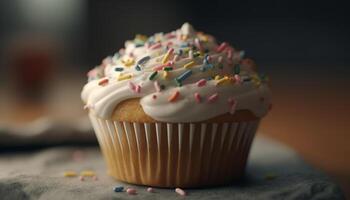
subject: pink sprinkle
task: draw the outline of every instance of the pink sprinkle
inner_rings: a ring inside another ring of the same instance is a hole
[[[232,97],[228,99],[228,103],[230,106],[230,112],[229,110],[230,114],[234,114],[234,113],[236,109],[237,102],[236,101],[233,97]]]
[[[225,42],[221,43],[221,44],[216,50],[219,54],[221,52],[229,45]]]
[[[237,74],[235,74],[234,77],[237,83],[240,84],[242,82],[240,76]]]
[[[194,93],[194,97],[197,103],[201,103],[201,97],[199,93]]]
[[[159,71],[163,69],[166,65],[167,64],[164,64],[157,66],[152,69],[155,71]]]
[[[201,87],[206,85],[206,80],[204,79],[202,79],[200,80],[195,84],[199,87]]]
[[[180,188],[176,188],[175,191],[177,193],[182,196],[186,196],[186,192]]]
[[[216,93],[208,97],[208,99],[207,99],[209,103],[211,103],[217,100],[218,98],[218,93]]]
[[[233,53],[233,52],[232,48],[229,48],[227,52],[227,57],[228,59],[232,59]]]
[[[133,91],[135,91],[136,86],[135,85],[135,84],[130,81],[129,84],[129,88]]]
[[[141,86],[139,85],[137,85],[135,89],[136,94],[137,93],[140,93],[141,89]]]
[[[153,188],[149,187],[148,189],[147,187],[147,192],[154,193],[155,191]]]
[[[85,180],[83,176],[79,176],[79,180],[82,181],[84,181]]]
[[[93,176],[92,179],[92,180],[97,181],[98,179],[98,177],[97,176]]]
[[[160,92],[161,90],[160,86],[157,80],[156,82],[155,80],[154,85],[154,86],[157,92]]]
[[[172,39],[176,37],[176,35],[171,33],[167,34],[164,36],[168,39]]]
[[[131,188],[127,188],[126,192],[128,193],[126,194],[132,195],[136,195],[137,194],[136,189]]]
[[[153,50],[154,49],[160,48],[162,46],[161,43],[157,43],[153,45],[149,47],[149,48]]]
[[[195,44],[197,48],[201,51],[203,50],[201,49],[203,49],[201,44],[198,38],[195,39]]]

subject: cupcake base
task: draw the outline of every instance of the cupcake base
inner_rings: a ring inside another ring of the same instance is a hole
[[[231,182],[238,179],[243,176],[247,159],[254,136],[260,120],[245,121],[229,123],[171,123],[157,122],[153,123],[125,122],[101,119],[90,112],[90,117],[100,145],[102,153],[106,161],[109,175],[110,175],[118,180],[130,183],[160,187],[178,187],[189,188],[216,185],[220,185]]]

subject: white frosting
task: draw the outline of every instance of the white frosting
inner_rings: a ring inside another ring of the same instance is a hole
[[[206,82],[205,86],[199,88],[196,84],[199,80],[218,75],[222,78],[226,76],[233,78],[233,69],[236,64],[241,63],[241,52],[236,50],[229,46],[220,51],[213,37],[200,33],[196,33],[190,24],[186,23],[179,30],[166,34],[158,33],[146,41],[144,46],[136,46],[140,39],[125,42],[125,50],[120,51],[120,59],[118,56],[105,60],[102,65],[94,69],[90,74],[90,78],[96,78],[90,81],[83,87],[82,98],[86,105],[102,118],[109,118],[117,105],[125,99],[141,97],[140,103],[145,113],[155,120],[169,122],[194,122],[208,119],[232,111],[232,104],[228,103],[228,99],[235,99],[235,110],[250,110],[258,117],[264,116],[268,111],[270,104],[270,92],[265,82],[260,79],[250,66],[241,64],[239,76],[242,80],[246,77],[253,80],[233,83],[229,81],[221,85],[217,85],[218,80],[211,80]],[[175,61],[171,66],[173,70],[168,72],[168,77],[164,78],[162,69],[151,81],[149,77],[154,71],[154,67],[162,65],[163,58],[168,51],[167,45],[175,50],[168,58]],[[209,64],[215,66],[203,72],[201,69],[205,60],[204,56],[190,56],[197,50],[191,50],[178,55],[176,61],[173,59],[180,49],[186,50],[185,43],[202,50],[207,49],[210,56]],[[183,81],[181,87],[177,86],[174,79],[190,69],[193,74]],[[151,59],[140,65],[141,70],[136,69],[137,62],[147,56]],[[158,92],[154,85],[155,80],[166,88]],[[180,92],[175,101],[170,102],[169,97],[176,91]],[[207,100],[212,94],[218,94],[218,98],[212,102]],[[196,62],[188,70],[183,66],[192,61]],[[132,74],[132,79],[120,80],[120,78]],[[201,96],[201,102],[196,101],[195,92]],[[101,80],[108,78],[108,83],[100,85]],[[134,63],[130,62],[128,67],[125,61],[129,59],[134,60]],[[115,68],[122,68],[124,71],[116,71]],[[158,48],[152,48],[157,46],[157,42],[162,45]],[[140,92],[136,91],[135,87],[140,87]],[[233,50],[230,57],[228,50]]]

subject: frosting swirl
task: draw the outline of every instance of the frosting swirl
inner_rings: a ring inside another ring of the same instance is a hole
[[[158,33],[150,37],[137,34],[134,40],[125,42],[125,49],[121,49],[113,56],[105,58],[100,65],[96,67],[88,73],[89,81],[84,87],[82,93],[82,98],[88,108],[93,110],[100,118],[109,118],[118,103],[131,98],[141,98],[140,103],[145,113],[157,121],[174,122],[193,122],[205,120],[228,112],[234,114],[235,110],[250,110],[258,117],[262,117],[267,113],[270,106],[270,93],[266,83],[267,78],[257,74],[251,60],[243,58],[245,53],[236,49],[225,42],[218,45],[212,36],[194,30],[190,24],[186,23],[179,29],[166,34]]]

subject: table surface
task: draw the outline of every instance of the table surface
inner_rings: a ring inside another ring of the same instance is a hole
[[[115,193],[112,189],[115,185],[129,187],[130,185],[116,181],[106,175],[104,162],[97,147],[64,147],[60,146],[29,152],[6,153],[0,156],[0,196],[4,199],[122,199],[178,199],[179,195],[175,193],[173,189],[155,189],[157,193],[148,193],[144,186],[130,186],[137,189],[138,194],[131,196],[124,192]],[[240,182],[222,187],[186,190],[187,194],[186,199],[279,199],[315,199],[319,198],[330,199],[345,199],[339,187],[331,181],[322,173],[306,165],[294,151],[274,141],[260,136],[255,139],[248,164],[246,177]],[[64,170],[74,170],[78,172],[87,169],[94,170],[98,176],[98,180],[87,179],[80,181],[77,177],[69,178],[63,176]],[[73,159],[78,149],[81,159]]]

